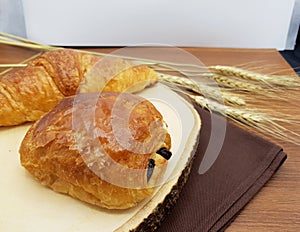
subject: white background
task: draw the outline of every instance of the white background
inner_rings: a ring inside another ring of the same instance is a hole
[[[19,35],[26,36],[26,31],[29,38],[46,44],[96,46],[126,46],[147,43],[167,44],[177,46],[222,47],[276,48],[280,50],[287,49],[293,49],[300,21],[300,0],[189,0],[185,1],[173,0],[115,0],[109,1],[95,0],[0,0],[0,30]],[[23,7],[25,14],[25,22],[23,14]]]

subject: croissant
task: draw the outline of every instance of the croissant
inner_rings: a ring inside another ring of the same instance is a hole
[[[126,209],[134,206],[151,195],[162,179],[167,166],[168,160],[171,156],[170,148],[171,140],[161,114],[149,101],[129,93],[115,93],[107,92],[100,95],[96,93],[85,93],[65,98],[56,105],[50,112],[34,123],[25,136],[20,147],[20,156],[21,164],[37,179],[44,185],[58,192],[67,194],[88,203],[110,209]]]
[[[29,121],[35,121],[51,109],[61,100],[67,96],[71,96],[79,92],[111,91],[118,92],[126,91],[131,92],[139,91],[146,86],[154,83],[158,79],[157,75],[153,70],[146,66],[134,66],[127,61],[115,58],[100,58],[94,55],[81,53],[70,49],[61,49],[45,53],[30,62],[27,67],[9,72],[0,79],[0,126],[6,126],[17,125]]]

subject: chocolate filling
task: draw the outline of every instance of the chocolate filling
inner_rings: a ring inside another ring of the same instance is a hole
[[[155,166],[155,160],[151,159],[149,159],[148,167],[147,172],[147,182],[149,181],[153,173]]]
[[[166,159],[167,160],[169,160],[170,159],[172,155],[171,150],[170,152],[167,148],[163,147],[159,149],[156,153],[160,155]]]

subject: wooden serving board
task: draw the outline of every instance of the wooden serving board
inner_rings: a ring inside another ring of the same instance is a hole
[[[31,124],[27,124],[13,127],[6,127],[0,128],[0,146],[1,150],[0,157],[1,166],[0,173],[0,184],[1,188],[0,195],[1,214],[0,219],[0,231],[22,232],[53,231],[65,232],[96,231],[109,232],[114,231],[146,230],[145,229],[151,230],[157,226],[163,217],[164,212],[163,207],[168,207],[174,203],[179,194],[172,193],[172,187],[177,185],[181,188],[184,184],[189,172],[189,165],[193,155],[193,149],[196,144],[201,126],[201,120],[197,112],[193,109],[192,105],[178,95],[162,85],[158,84],[143,91],[139,95],[151,101],[163,115],[164,119],[168,125],[168,129],[172,139],[172,150],[173,155],[169,162],[167,170],[164,178],[164,184],[158,187],[155,193],[148,199],[142,202],[134,208],[126,210],[106,210],[86,204],[68,196],[54,192],[38,183],[20,164],[18,151],[20,143]]]

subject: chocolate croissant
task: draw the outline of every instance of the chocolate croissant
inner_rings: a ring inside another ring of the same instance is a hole
[[[120,59],[95,56],[95,55],[80,53],[70,49],[61,49],[47,52],[28,63],[27,67],[12,71],[1,77],[0,82],[0,126],[6,126],[17,125],[29,121],[34,121],[50,110],[62,99],[67,96],[71,96],[79,92],[109,91],[118,92],[122,92],[127,90],[130,92],[138,91],[144,88],[144,87],[157,81],[157,75],[153,70],[146,66],[134,66],[127,61]]]
[[[171,153],[170,151],[171,139],[162,116],[152,103],[138,96],[127,93],[107,93],[87,93],[65,98],[54,107],[50,112],[34,123],[27,133],[20,147],[20,156],[21,164],[37,179],[44,185],[58,192],[67,194],[88,203],[110,209],[124,209],[132,207],[152,194],[156,186],[161,184]]]

